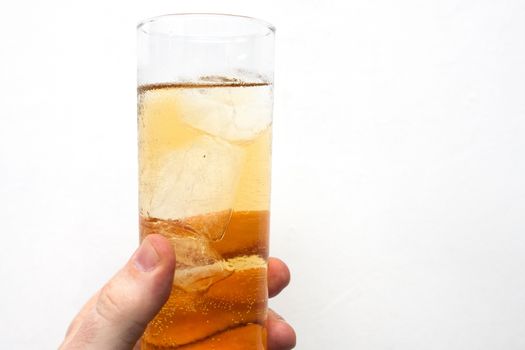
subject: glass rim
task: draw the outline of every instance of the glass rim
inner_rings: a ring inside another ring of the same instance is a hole
[[[224,13],[199,13],[197,12],[193,13],[190,12],[186,13],[175,13],[167,14],[151,17],[141,21],[137,24],[136,29],[146,35],[165,35],[176,38],[183,38],[188,40],[195,39],[229,39],[242,38],[265,37],[274,34],[276,30],[275,26],[268,22],[257,18],[248,16]],[[162,32],[149,31],[144,28],[150,24],[154,24],[164,20],[171,19],[182,18],[184,17],[195,17],[224,18],[247,21],[258,26],[263,29],[254,33],[233,35],[193,35],[183,34],[185,35]]]

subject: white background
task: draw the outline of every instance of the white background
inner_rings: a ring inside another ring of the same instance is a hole
[[[525,2],[521,0],[383,0],[331,1],[327,0],[223,1],[212,0],[104,1],[1,1],[0,7],[0,349],[56,349],[72,317],[88,297],[123,264],[137,244],[137,196],[135,68],[135,24],[143,18],[171,12],[224,12],[263,17],[277,26],[277,49],[272,232],[272,254],[287,260],[293,273],[292,285],[271,304],[296,327],[299,349],[403,350],[436,349],[525,349]]]

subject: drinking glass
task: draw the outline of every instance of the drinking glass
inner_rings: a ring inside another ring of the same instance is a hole
[[[273,84],[274,28],[266,22],[249,17],[218,14],[174,14],[150,19],[138,24],[138,111],[140,234],[141,240],[149,234],[161,234],[171,242],[176,253],[177,265],[170,297],[162,309],[149,324],[142,338],[141,348],[158,350],[177,349],[202,349],[253,350],[266,349],[267,271],[269,228]]]

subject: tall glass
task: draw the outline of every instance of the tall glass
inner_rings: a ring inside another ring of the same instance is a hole
[[[142,338],[142,349],[218,349],[236,350],[266,349],[267,271],[269,224],[274,28],[263,21],[241,16],[210,14],[175,14],[147,20],[138,25],[138,105],[140,209],[140,238],[156,232],[171,240],[176,253],[177,265],[171,296],[160,312],[148,326]]]

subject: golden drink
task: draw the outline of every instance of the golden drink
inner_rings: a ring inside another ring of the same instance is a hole
[[[266,348],[267,272],[270,185],[272,86],[265,83],[248,83],[220,77],[206,77],[194,83],[144,85],[139,87],[140,224],[141,238],[153,233],[162,234],[172,242],[176,253],[177,265],[171,296],[158,315],[148,326],[142,340],[142,349],[168,350],[173,349],[257,350]]]

